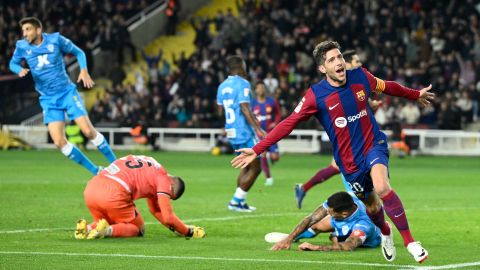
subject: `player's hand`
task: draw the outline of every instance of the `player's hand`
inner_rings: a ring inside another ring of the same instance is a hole
[[[368,102],[371,109],[374,110],[378,109],[382,104],[383,102],[380,100],[373,100],[369,99]]]
[[[431,83],[429,86],[420,90],[420,94],[418,99],[417,100],[418,103],[423,107],[425,107],[429,105],[431,100],[432,102],[435,98],[435,94],[431,92],[428,92],[432,87]]]
[[[315,245],[308,243],[309,242],[305,242],[303,243],[297,248],[301,251],[313,251],[318,250],[318,247]]]
[[[206,235],[205,229],[204,228],[192,225],[188,225],[187,227],[189,228],[189,234],[185,237],[190,238],[204,238]]]
[[[21,70],[18,75],[20,78],[24,77],[29,73],[29,69],[25,68]]]
[[[286,238],[281,241],[277,242],[276,244],[272,246],[270,250],[275,251],[281,250],[290,249],[291,245],[291,241],[287,238]]]
[[[232,167],[237,168],[242,168],[242,169],[249,165],[256,157],[257,155],[253,150],[252,148],[243,148],[236,150],[236,152],[240,152],[241,154],[234,158],[231,162]]]
[[[77,82],[78,84],[81,80],[83,82],[83,86],[88,89],[93,87],[95,84],[93,80],[91,78],[86,69],[82,69],[78,77]]]

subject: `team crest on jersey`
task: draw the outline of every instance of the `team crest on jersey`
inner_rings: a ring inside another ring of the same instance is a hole
[[[49,52],[53,52],[54,50],[54,45],[53,44],[49,44],[48,43],[47,48]]]
[[[365,99],[365,94],[364,90],[359,90],[361,91],[356,92],[357,98],[359,101],[364,101]]]
[[[271,113],[272,109],[270,106],[266,106],[266,111],[267,113]]]

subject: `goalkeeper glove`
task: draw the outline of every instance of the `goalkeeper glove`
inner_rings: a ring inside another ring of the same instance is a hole
[[[205,232],[204,228],[192,225],[189,225],[187,226],[189,230],[186,236],[186,238],[203,238],[206,236],[206,232]]]

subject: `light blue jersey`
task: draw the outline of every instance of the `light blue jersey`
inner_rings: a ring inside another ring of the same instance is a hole
[[[76,89],[76,85],[72,82],[66,72],[65,62],[63,58],[64,54],[75,54],[81,69],[86,69],[86,58],[84,52],[75,45],[68,39],[57,33],[48,34],[43,32],[42,37],[42,43],[38,45],[31,44],[24,39],[17,41],[16,48],[10,63],[10,69],[17,74],[23,69],[20,65],[22,60],[26,61],[28,65],[34,81],[36,90],[40,93],[40,104],[43,110],[45,124],[58,121],[65,121],[65,112],[71,120],[87,114],[83,101]]]
[[[237,75],[233,76],[229,76],[224,82],[222,82],[218,88],[217,97],[217,104],[224,107],[225,117],[226,121],[225,126],[227,137],[232,145],[239,145],[255,139],[255,133],[252,127],[250,126],[241,110],[240,103],[251,103],[251,87],[248,81]]]
[[[61,95],[75,87],[67,75],[64,60],[64,54],[74,54],[78,60],[81,68],[86,68],[86,62],[84,53],[68,39],[58,33],[42,33],[43,41],[39,46],[29,43],[23,39],[17,41],[16,48],[10,63],[10,69],[17,74],[21,71],[20,64],[23,58],[27,63],[34,80],[36,90],[43,96],[50,96]]]
[[[365,236],[361,237],[363,241],[362,246],[369,247],[376,247],[380,245],[381,241],[381,233],[379,228],[375,226],[368,216],[366,210],[366,208],[362,201],[359,200],[353,193],[349,192],[354,202],[357,206],[356,211],[352,215],[345,219],[341,220],[337,220],[332,217],[331,224],[335,231],[334,234],[338,239],[340,241],[345,241],[354,231],[359,230],[363,232]],[[324,209],[328,209],[328,208],[327,200],[323,204]]]

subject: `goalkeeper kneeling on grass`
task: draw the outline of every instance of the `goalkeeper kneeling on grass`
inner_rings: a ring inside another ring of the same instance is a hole
[[[185,189],[185,184],[180,177],[169,175],[165,169],[153,157],[129,155],[116,160],[89,181],[84,191],[85,202],[93,218],[93,222],[89,224],[85,219],[80,219],[77,223],[75,233],[75,239],[96,239],[108,237],[129,237],[144,236],[144,221],[133,201],[146,197],[150,211],[160,223],[177,234],[189,238],[203,238],[206,234],[203,228],[191,225],[186,225],[175,215],[170,200],[175,200],[181,197]]]

